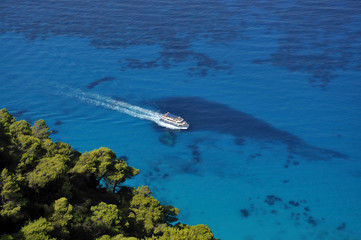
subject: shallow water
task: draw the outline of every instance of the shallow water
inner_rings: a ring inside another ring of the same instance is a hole
[[[59,0],[55,2],[33,1],[29,3],[6,1],[0,1],[0,103],[18,118],[33,122],[40,118],[44,119],[53,131],[52,140],[67,142],[82,152],[105,146],[110,147],[120,156],[127,156],[130,165],[141,169],[140,175],[127,183],[133,185],[149,184],[154,194],[163,203],[181,208],[180,221],[189,224],[207,223],[219,239],[360,239],[360,206],[361,150],[360,80],[360,3],[353,1],[346,2],[280,1],[266,2],[212,1],[135,1],[118,3],[114,1],[82,1],[76,2]],[[150,118],[134,114],[134,110],[155,114],[171,111],[184,117],[191,125],[188,131],[167,131]]]

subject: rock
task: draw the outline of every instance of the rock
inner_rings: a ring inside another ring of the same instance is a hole
[[[242,217],[246,218],[249,217],[249,211],[246,209],[241,209],[240,212]]]
[[[175,145],[176,135],[172,132],[167,132],[169,131],[162,133],[159,137],[159,141],[163,144],[167,146],[173,147]]]

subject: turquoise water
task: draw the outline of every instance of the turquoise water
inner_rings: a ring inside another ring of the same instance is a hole
[[[131,185],[149,185],[157,198],[164,204],[171,204],[181,209],[180,221],[189,224],[205,223],[210,226],[217,238],[228,239],[360,239],[361,134],[360,31],[361,16],[359,3],[338,1],[315,3],[308,1],[242,3],[229,1],[137,1],[118,3],[114,1],[89,1],[23,2],[1,1],[0,9],[0,103],[18,118],[33,122],[40,118],[44,119],[53,131],[52,139],[69,143],[82,153],[105,145],[121,156],[126,155],[130,165],[141,169],[140,175],[127,183]],[[147,112],[153,114],[171,111],[184,117],[190,124],[190,130],[170,132],[143,115]],[[174,140],[174,145],[164,143],[161,139]],[[132,104],[127,109],[124,104]]]

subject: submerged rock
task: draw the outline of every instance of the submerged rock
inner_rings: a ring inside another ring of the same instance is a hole
[[[172,132],[168,132],[168,131],[163,133],[158,137],[160,138],[158,138],[161,143],[167,146],[173,147],[175,145],[176,139],[176,135]]]
[[[27,110],[21,110],[17,112],[11,115],[13,115],[13,117],[19,117],[23,115],[29,111]]]
[[[343,222],[336,228],[338,231],[344,230],[346,228],[346,224],[347,223]]]
[[[240,212],[242,217],[246,218],[249,217],[249,211],[246,209],[241,209]]]
[[[318,223],[316,219],[314,219],[311,215],[307,220],[308,223],[313,226],[317,226]]]
[[[192,157],[193,157],[192,159],[194,163],[200,163],[201,161],[201,154],[199,150],[199,147],[196,145],[188,145],[188,146],[192,151]]]
[[[268,195],[265,200],[265,202],[269,205],[273,205],[277,202],[283,201],[282,200],[282,199],[274,195]]]

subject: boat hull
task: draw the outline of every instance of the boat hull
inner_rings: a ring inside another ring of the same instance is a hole
[[[172,129],[185,130],[189,128],[189,124],[187,123],[183,125],[179,125],[166,121],[162,119],[160,119],[159,125],[160,125],[167,128]]]

